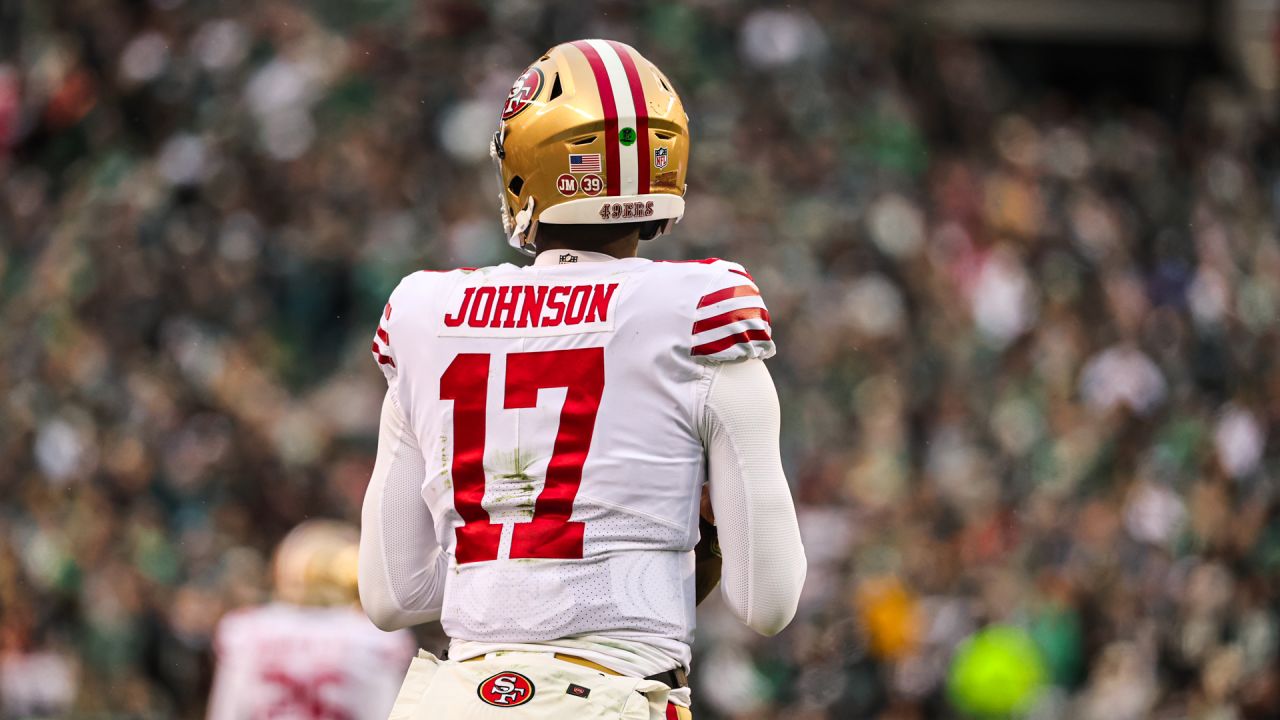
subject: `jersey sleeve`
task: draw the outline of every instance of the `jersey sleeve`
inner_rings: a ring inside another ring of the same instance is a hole
[[[698,363],[709,364],[771,358],[777,352],[772,337],[771,319],[757,284],[744,268],[736,263],[718,260],[707,268],[711,276],[697,301],[694,313],[690,354]]]
[[[219,622],[214,633],[214,646],[216,665],[206,720],[233,720],[244,716],[246,712],[248,671],[244,666],[244,658],[236,650],[240,645],[248,616],[244,609],[226,614]]]
[[[403,361],[407,354],[412,354],[407,344],[411,337],[410,325],[414,314],[421,311],[421,305],[430,292],[429,275],[424,272],[416,272],[404,277],[392,292],[380,315],[372,340],[371,351],[375,363],[385,376],[388,385],[399,403],[398,379],[403,369]]]
[[[394,309],[392,303],[388,301],[380,316],[378,325],[374,334],[371,350],[374,360],[385,376],[389,387],[395,388],[398,368],[391,336],[391,320]],[[390,299],[395,300],[394,296]]]

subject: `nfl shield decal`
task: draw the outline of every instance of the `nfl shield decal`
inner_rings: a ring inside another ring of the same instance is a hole
[[[654,149],[654,167],[660,170],[667,167],[669,154],[668,148],[664,147],[659,147]]]
[[[519,673],[511,671],[506,671],[494,675],[486,679],[478,686],[477,693],[480,699],[487,704],[496,707],[514,707],[522,705],[530,701],[534,695],[535,689],[533,683],[525,676]]]

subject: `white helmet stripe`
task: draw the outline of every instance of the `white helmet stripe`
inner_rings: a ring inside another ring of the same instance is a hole
[[[616,108],[618,127],[620,131],[627,128],[637,131],[635,100],[632,95],[625,69],[615,50],[608,42],[596,39],[586,40],[599,56],[608,74]],[[606,138],[606,142],[618,143],[619,157],[620,196],[634,195],[639,192],[638,167],[638,144],[634,142],[629,145],[624,145],[616,138]]]

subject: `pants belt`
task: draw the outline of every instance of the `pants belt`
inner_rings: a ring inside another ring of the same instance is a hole
[[[687,676],[682,666],[675,669],[649,676],[643,679],[660,682],[674,689],[688,686]],[[622,676],[623,674],[593,661],[575,656],[557,652],[553,655],[555,659],[596,670],[614,676]],[[486,655],[480,655],[460,662],[473,662],[485,659]]]

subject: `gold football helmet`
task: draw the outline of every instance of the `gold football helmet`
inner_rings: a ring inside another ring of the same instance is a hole
[[[657,234],[682,217],[689,150],[688,119],[680,99],[663,73],[630,46],[614,41],[592,39],[563,43],[552,48],[517,78],[501,112],[499,127],[490,145],[502,185],[501,206],[504,229],[513,247],[532,255],[538,223],[587,224],[658,221]]]
[[[352,604],[357,600],[359,530],[351,524],[337,521],[316,519],[303,522],[289,532],[279,545],[275,553],[274,572],[277,599],[291,604],[328,606]]]

